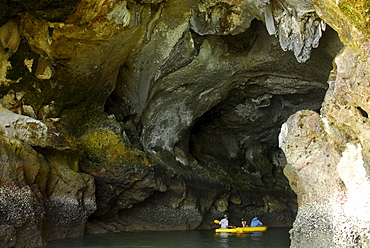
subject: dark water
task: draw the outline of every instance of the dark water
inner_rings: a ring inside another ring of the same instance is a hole
[[[47,248],[127,248],[185,248],[189,247],[194,248],[254,248],[288,248],[290,244],[289,235],[289,228],[270,228],[264,232],[255,232],[239,234],[217,234],[212,230],[190,231],[186,231],[154,232],[150,231],[142,232],[134,232],[112,233],[101,235],[88,235],[84,237],[53,241],[48,244]]]

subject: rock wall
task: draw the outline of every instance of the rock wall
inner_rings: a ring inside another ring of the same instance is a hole
[[[370,247],[369,230],[370,183],[369,176],[368,130],[367,132],[369,106],[368,102],[369,66],[369,18],[368,14],[369,6],[366,2],[359,2],[355,5],[351,2],[344,1],[336,4],[331,2],[322,1],[317,3],[319,15],[330,25],[337,30],[341,39],[346,45],[334,61],[334,67],[328,79],[329,87],[319,114],[309,111],[301,111],[291,116],[283,126],[280,136],[280,145],[287,156],[288,164],[285,168],[285,172],[293,189],[297,193],[299,206],[297,218],[291,231],[292,247]]]
[[[202,1],[152,0],[102,0],[38,1],[11,0],[0,4],[0,94],[1,180],[0,191],[1,247],[37,247],[49,240],[110,231],[141,230],[187,230],[199,228],[214,228],[213,220],[228,212],[231,222],[243,216],[247,219],[258,213],[268,226],[291,226],[297,212],[297,198],[282,172],[287,162],[277,140],[281,125],[293,114],[300,110],[310,110],[309,115],[317,116],[328,88],[328,78],[334,81],[332,61],[342,47],[341,40],[355,48],[365,43],[358,38],[367,27],[359,23],[356,39],[352,39],[345,26],[341,30],[330,6],[326,8],[325,2],[213,0]],[[295,171],[291,156],[304,149],[286,149],[280,141],[289,163],[285,170],[293,189],[297,193],[300,206],[296,223],[305,223],[310,220],[302,212],[301,198],[305,198],[300,181],[302,177]],[[354,106],[365,119],[366,106]],[[289,127],[283,140],[288,140],[293,129]],[[342,193],[343,184],[332,191]],[[336,149],[322,141],[329,151]]]
[[[35,247],[42,246],[47,239],[73,237],[84,235],[84,228],[87,217],[96,210],[94,181],[91,175],[78,173],[77,159],[75,155],[67,150],[74,151],[78,150],[77,141],[63,130],[63,126],[50,120],[40,121],[24,115],[19,115],[1,107],[0,112],[2,127],[1,146],[0,201],[1,219],[0,243],[2,247]],[[38,147],[46,147],[42,152]]]

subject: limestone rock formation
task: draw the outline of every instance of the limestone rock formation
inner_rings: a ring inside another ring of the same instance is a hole
[[[301,111],[290,117],[282,127],[280,144],[287,157],[288,164],[285,169],[285,173],[298,196],[299,209],[297,217],[292,230],[292,247],[370,247],[369,211],[370,203],[369,151],[368,146],[368,116],[369,106],[368,102],[369,92],[367,88],[370,80],[369,71],[369,5],[364,2],[354,5],[346,1],[334,4],[328,1],[321,1],[319,13],[329,24],[337,29],[342,40],[346,46],[336,58],[334,62],[334,68],[328,80],[329,86],[320,114],[308,111]],[[333,8],[336,14],[328,10]]]
[[[351,4],[342,5],[347,11],[337,20],[324,0],[318,2],[286,0],[263,1],[259,0],[184,0],[101,0],[35,1],[9,0],[0,4],[0,117],[1,159],[0,204],[1,246],[37,247],[49,240],[110,231],[141,230],[187,230],[199,228],[213,228],[213,219],[229,212],[231,220],[243,216],[248,219],[257,212],[268,226],[291,226],[297,213],[297,195],[299,209],[292,241],[304,243],[305,229],[297,227],[310,222],[311,203],[320,192],[303,202],[306,196],[317,191],[306,186],[292,158],[302,152],[307,160],[331,151],[336,152],[330,159],[335,163],[341,161],[341,154],[322,129],[311,132],[320,136],[317,146],[322,150],[314,152],[305,146],[304,137],[291,149],[296,126],[285,124],[280,145],[287,155],[289,165],[284,169],[292,187],[282,173],[287,161],[278,141],[281,125],[294,113],[303,109],[288,120],[294,120],[306,117],[305,129],[328,126],[340,134],[335,141],[339,146],[349,130],[346,125],[337,129],[332,126],[338,113],[333,112],[325,123],[317,113],[337,111],[330,104],[332,94],[344,94],[342,90],[357,73],[362,73],[359,62],[367,70],[364,54],[362,62],[353,61],[353,71],[343,76],[345,80],[335,88],[329,79],[342,76],[331,74],[333,60],[342,47],[341,40],[357,52],[364,51],[366,24],[356,21],[356,33],[345,25]],[[367,118],[366,99],[352,107],[355,112]],[[337,180],[329,193],[345,194],[346,188]],[[343,161],[335,173],[344,178],[346,167]],[[358,142],[347,148],[359,151]],[[316,168],[318,173],[325,168],[324,163]],[[352,91],[361,95],[360,85]],[[366,128],[357,137],[366,136]],[[336,168],[333,163],[327,173]],[[317,230],[317,240],[323,236]],[[348,177],[342,181],[353,182]]]

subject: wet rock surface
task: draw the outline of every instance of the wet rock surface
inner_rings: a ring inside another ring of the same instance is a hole
[[[305,177],[296,171],[298,166],[292,158],[301,152],[306,161],[327,151],[336,154],[329,158],[333,166],[326,170],[325,163],[315,169],[317,174],[325,175],[332,188],[326,194],[344,194],[341,180],[350,185],[353,179],[345,177],[345,165],[340,165],[336,171],[334,164],[341,161],[341,151],[319,130],[321,141],[315,151],[305,145],[306,139],[298,139],[296,148],[291,147],[289,138],[297,127],[293,125],[285,132],[286,146],[277,140],[282,124],[297,111],[308,110],[305,131],[311,128],[312,119],[324,128],[319,112],[328,113],[329,126],[347,122],[335,121],[336,116],[345,117],[329,104],[333,95],[346,108],[349,101],[354,113],[365,119],[368,112],[365,99],[360,104],[349,96],[340,96],[351,84],[351,91],[361,95],[362,87],[349,79],[360,73],[366,83],[366,62],[357,62],[351,50],[343,50],[352,55],[351,73],[337,61],[338,76],[331,74],[333,60],[344,44],[365,51],[363,39],[351,40],[345,27],[338,26],[337,21],[347,21],[345,12],[336,21],[325,2],[212,0],[204,1],[120,1],[116,0],[74,1],[24,1],[13,0],[1,5],[8,11],[0,11],[0,96],[1,180],[0,191],[1,245],[19,247],[42,246],[48,240],[80,236],[86,233],[141,230],[187,230],[199,228],[214,228],[213,220],[227,213],[235,221],[243,215],[247,220],[257,213],[268,226],[291,226],[298,212],[292,243],[310,244],[303,241],[308,229],[315,229],[316,241],[324,235],[325,226],[313,223],[299,229],[310,221],[313,201],[322,195],[301,182]],[[358,124],[349,137],[366,137],[366,129]],[[342,135],[334,141],[341,144],[349,129],[340,127]],[[354,37],[362,37],[363,23],[359,22]],[[320,202],[321,206],[332,206],[326,202]],[[355,144],[347,149],[360,149]],[[332,169],[338,177],[331,178]],[[301,114],[288,120],[302,118]],[[325,235],[336,232],[331,229]]]

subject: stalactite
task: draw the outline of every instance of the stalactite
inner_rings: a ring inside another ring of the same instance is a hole
[[[314,10],[305,12],[303,16],[299,16],[294,10],[295,9],[286,7],[286,3],[277,0],[276,4],[262,2],[265,6],[265,22],[267,30],[270,35],[277,35],[282,49],[285,51],[293,51],[294,55],[299,63],[306,62],[310,57],[312,48],[317,48],[323,31],[325,30],[325,24],[316,14]]]

